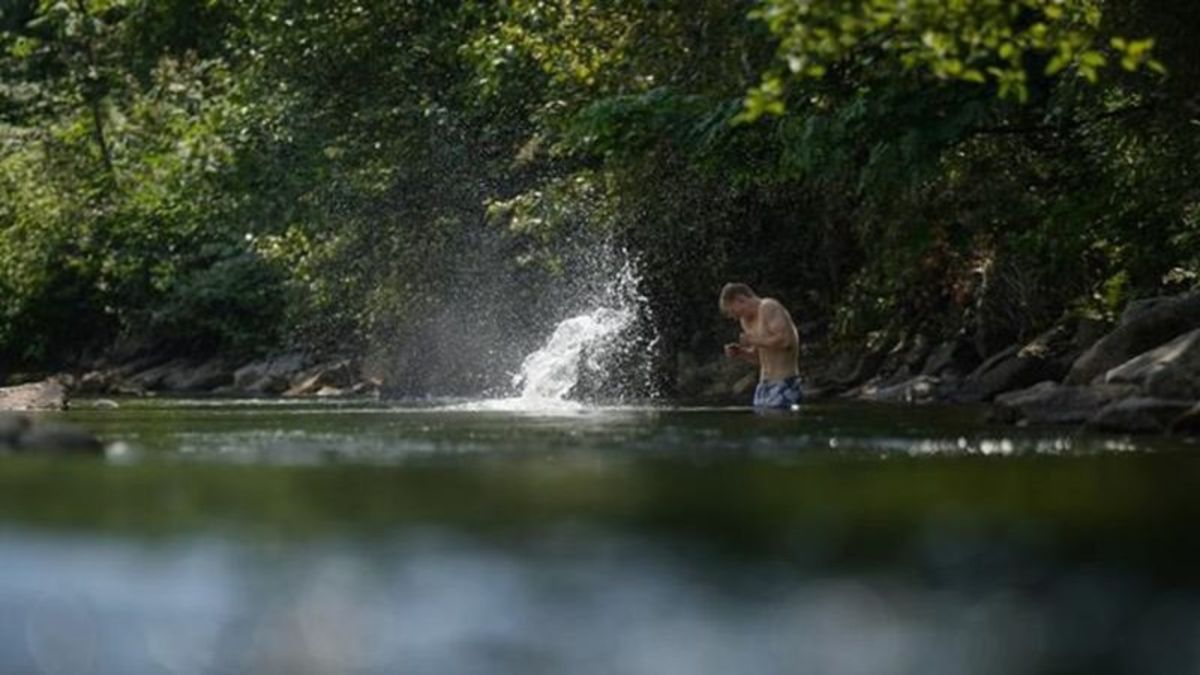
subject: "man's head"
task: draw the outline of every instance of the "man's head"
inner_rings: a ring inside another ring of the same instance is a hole
[[[719,299],[719,308],[722,314],[729,318],[740,319],[754,318],[758,310],[759,298],[748,285],[741,283],[728,283],[722,288]]]

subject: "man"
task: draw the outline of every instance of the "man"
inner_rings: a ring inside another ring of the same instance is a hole
[[[798,334],[790,314],[782,304],[771,298],[760,298],[748,285],[730,282],[723,287],[719,300],[719,308],[723,315],[739,321],[742,331],[738,342],[725,345],[724,354],[730,358],[739,358],[760,366],[760,380],[754,395],[754,407],[765,409],[794,409],[802,398],[798,372]]]

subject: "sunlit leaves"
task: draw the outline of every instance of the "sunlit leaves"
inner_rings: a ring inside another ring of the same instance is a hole
[[[1144,67],[1160,73],[1164,68],[1151,57],[1154,40],[1113,39],[1110,44],[1100,44],[1101,4],[1096,0],[854,0],[847,2],[827,2],[820,0],[761,0],[751,17],[763,22],[778,41],[778,62],[786,68],[766,74],[761,85],[748,92],[743,120],[781,112],[789,83],[823,78],[830,70],[875,72],[886,77],[890,68],[939,81],[959,81],[993,86],[999,98],[1025,101],[1029,98],[1029,82],[1036,77],[1074,72],[1091,83],[1099,81],[1102,72],[1114,59],[1131,72]]]

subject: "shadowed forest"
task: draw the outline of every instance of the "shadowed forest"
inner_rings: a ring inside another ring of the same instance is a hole
[[[1200,4],[1157,0],[857,0],[851,3],[792,0],[460,0],[264,0],[2,0],[0,9],[0,374],[70,368],[112,356],[152,352],[247,357],[288,349],[356,354],[383,363],[402,391],[456,391],[485,386],[477,365],[498,349],[520,354],[566,311],[602,249],[632,260],[656,322],[661,391],[677,393],[684,364],[715,360],[728,330],[716,311],[716,292],[725,281],[740,280],[786,302],[811,343],[852,352],[889,347],[919,334],[930,344],[959,339],[977,362],[1066,321],[1112,322],[1129,300],[1193,290],[1200,266]]]

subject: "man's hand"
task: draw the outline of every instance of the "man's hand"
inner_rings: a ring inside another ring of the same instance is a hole
[[[746,332],[742,332],[739,337],[738,345],[743,348],[749,348],[757,346],[754,336]]]
[[[727,358],[737,358],[753,364],[758,364],[758,355],[756,350],[738,343],[729,343],[724,346],[724,352]]]

